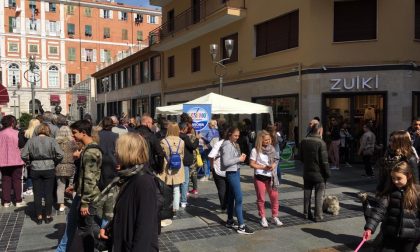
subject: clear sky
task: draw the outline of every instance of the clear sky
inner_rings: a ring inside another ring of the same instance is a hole
[[[148,7],[152,7],[154,6],[150,6],[149,1],[150,0],[115,0],[115,2],[119,2],[129,5],[137,6]]]

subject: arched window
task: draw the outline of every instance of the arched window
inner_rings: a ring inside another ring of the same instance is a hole
[[[49,67],[48,74],[48,86],[51,87],[59,87],[59,74],[58,67],[54,65],[53,65]]]
[[[30,70],[28,73],[29,81],[30,81],[29,86],[31,85],[31,82],[35,81],[35,85],[36,87],[40,87],[41,86],[40,75],[40,70],[39,65],[35,65],[33,70],[33,74]]]
[[[9,65],[8,70],[8,86],[11,87],[17,87],[20,82],[20,72],[19,65],[13,63]]]

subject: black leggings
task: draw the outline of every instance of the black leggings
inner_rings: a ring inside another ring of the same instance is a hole
[[[217,188],[219,199],[222,211],[227,209],[227,198],[229,187],[228,187],[226,178],[218,175],[213,168],[212,172],[213,174],[213,178]]]

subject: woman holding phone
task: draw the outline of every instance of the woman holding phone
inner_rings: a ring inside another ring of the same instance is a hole
[[[240,185],[240,164],[246,159],[246,155],[240,152],[239,145],[236,143],[240,135],[240,132],[238,128],[232,128],[227,131],[226,138],[221,147],[221,170],[226,171],[226,178],[228,183],[229,189],[227,204],[227,208],[228,219],[225,227],[231,228],[235,227],[233,219],[233,214],[234,208],[237,217],[238,223],[237,233],[242,234],[253,234],[254,232],[244,224],[243,214],[242,209],[242,193]]]

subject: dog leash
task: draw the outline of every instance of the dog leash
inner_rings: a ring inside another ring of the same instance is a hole
[[[358,252],[359,250],[363,245],[366,241],[366,237],[365,239],[364,237],[358,246],[355,250],[354,252]]]

